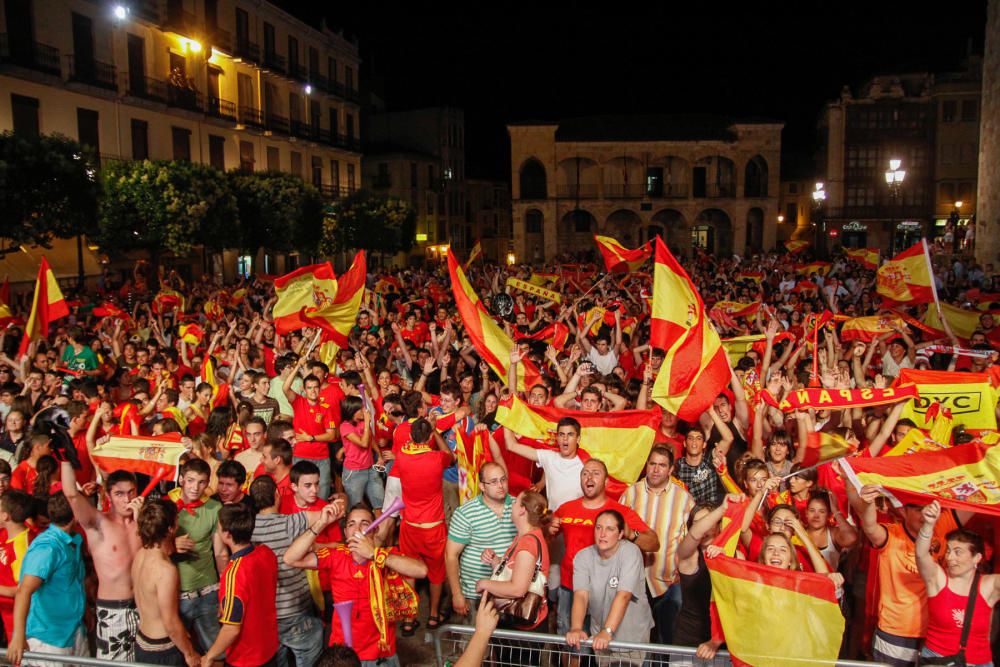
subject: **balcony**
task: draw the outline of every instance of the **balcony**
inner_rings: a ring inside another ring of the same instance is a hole
[[[574,199],[581,198],[599,198],[599,188],[598,184],[583,184],[571,183],[569,184],[561,184],[557,185],[557,196],[560,198]]]
[[[704,187],[704,191],[700,194],[696,191],[693,196],[697,197],[709,198],[731,198],[736,196],[736,187],[734,183],[717,183],[713,184],[708,184]]]
[[[258,64],[260,63],[260,49],[258,45],[247,38],[243,36],[238,36],[236,42],[235,52],[234,54],[236,58],[246,61]]]
[[[357,102],[359,99],[359,91],[354,88],[349,88],[345,86],[344,89],[343,95],[347,100]]]
[[[237,121],[236,105],[232,102],[209,95],[205,109],[206,114],[212,117],[228,120],[233,122]]]
[[[329,91],[329,81],[327,77],[315,72],[311,72],[309,75],[309,82],[314,86],[325,92]]]
[[[264,58],[263,67],[282,74],[286,74],[286,62],[284,57],[276,53],[265,51]]]
[[[348,150],[360,151],[360,140],[356,138],[343,134],[338,134],[334,146]]]
[[[59,49],[27,39],[10,39],[8,34],[0,32],[0,63],[9,64],[61,77],[61,66]]]
[[[167,101],[168,105],[174,107],[194,112],[203,112],[201,93],[188,87],[182,87],[171,84],[167,86]]]
[[[155,24],[160,24],[160,17],[159,4],[157,0],[133,0],[130,5],[130,14],[148,23]]]
[[[817,218],[838,219],[892,219],[901,220],[905,218],[913,218],[922,219],[931,217],[932,210],[931,206],[917,205],[901,205],[880,204],[876,205],[869,205],[821,208],[814,214]]]
[[[168,2],[166,19],[163,26],[165,30],[172,31],[187,35],[191,34],[197,27],[197,20],[195,14],[183,10],[179,2]]]
[[[306,66],[300,63],[294,62],[290,62],[288,66],[288,76],[299,81],[306,81],[308,78],[308,70]]]
[[[81,58],[71,55],[67,57],[69,68],[69,80],[110,90],[117,91],[117,81],[116,68],[112,65],[89,58]]]
[[[265,126],[263,115],[260,110],[252,107],[244,106],[239,107],[238,122],[243,125],[250,127],[261,128]]]
[[[614,199],[619,198],[641,198],[646,196],[646,183],[612,183],[604,185],[604,194],[605,198]]]
[[[233,42],[231,33],[216,26],[209,26],[208,29],[209,40],[211,45],[219,48],[227,53],[232,53],[232,48]]]
[[[126,77],[127,81],[127,95],[138,98],[161,103],[165,103],[167,99],[167,85],[165,81],[143,76],[132,76],[130,75]]]
[[[290,134],[296,137],[309,140],[316,140],[317,133],[316,133],[313,125],[304,121],[296,120],[292,120],[290,123]]]
[[[266,118],[266,129],[270,131],[288,135],[290,130],[290,126],[288,118],[272,114],[268,114]]]
[[[320,192],[324,199],[328,201],[333,201],[345,198],[351,194],[350,190],[344,187],[324,184],[319,187]]]

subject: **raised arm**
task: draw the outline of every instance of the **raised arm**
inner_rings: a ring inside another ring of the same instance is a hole
[[[874,547],[879,548],[885,545],[888,539],[888,532],[885,526],[878,523],[877,516],[877,510],[874,503],[876,499],[881,493],[879,487],[874,485],[865,485],[858,493],[853,484],[849,482],[846,486],[847,495],[851,506],[860,519],[861,529]]]
[[[942,568],[930,553],[931,543],[934,537],[934,528],[941,514],[941,508],[939,503],[936,499],[922,509],[923,524],[918,532],[915,544],[915,552],[918,570],[926,586],[928,597],[934,597],[947,584],[947,578]]]
[[[521,444],[517,442],[515,435],[509,428],[504,427],[505,444],[508,451],[535,462],[538,462],[538,450],[533,447]],[[502,460],[502,456],[499,460]]]

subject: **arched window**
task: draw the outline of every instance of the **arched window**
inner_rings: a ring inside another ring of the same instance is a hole
[[[547,199],[547,187],[546,172],[544,167],[538,160],[531,158],[522,166],[520,174],[520,195],[521,199]]]
[[[525,213],[525,232],[529,234],[539,234],[543,232],[543,222],[544,220],[542,212],[536,209],[531,209]]]

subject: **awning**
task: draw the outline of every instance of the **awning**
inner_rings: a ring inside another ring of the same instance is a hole
[[[75,239],[53,239],[51,248],[22,245],[21,250],[8,253],[0,258],[0,282],[6,277],[12,285],[20,283],[30,283],[36,280],[41,259],[44,254],[57,279],[66,279],[75,278],[78,274],[77,243]],[[102,269],[98,255],[89,249],[85,243],[83,250],[83,267],[85,276],[98,276]],[[6,247],[8,242],[0,245]]]

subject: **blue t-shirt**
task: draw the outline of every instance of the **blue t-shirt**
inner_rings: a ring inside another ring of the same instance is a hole
[[[31,543],[25,555],[21,570],[21,581],[27,575],[36,576],[44,581],[32,596],[26,627],[26,636],[53,646],[64,648],[73,646],[76,633],[83,619],[85,598],[84,587],[84,567],[81,551],[82,537],[78,534],[70,535],[53,524]]]

